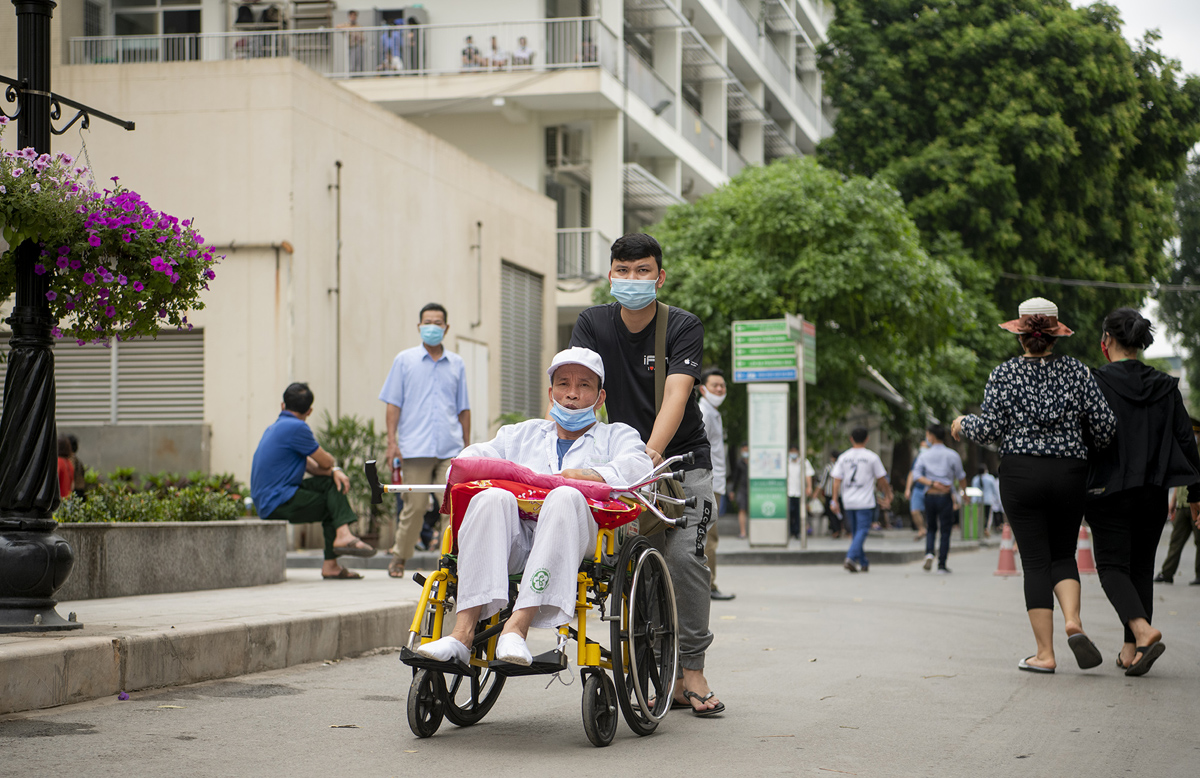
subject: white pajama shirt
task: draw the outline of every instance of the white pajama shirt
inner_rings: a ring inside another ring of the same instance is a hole
[[[483,605],[482,618],[487,618],[503,609],[508,601],[509,575],[524,571],[514,609],[537,607],[532,627],[553,628],[569,622],[574,614],[577,574],[581,561],[594,551],[598,527],[580,491],[563,485],[550,491],[535,522],[519,519],[516,497],[504,489],[488,489],[474,496],[469,505],[458,533],[458,611]],[[653,466],[638,433],[629,425],[596,423],[571,445],[559,466],[557,425],[551,420],[536,419],[502,427],[492,441],[468,447],[458,456],[502,458],[543,474],[557,474],[566,469],[593,469],[614,488],[627,487],[648,473]]]

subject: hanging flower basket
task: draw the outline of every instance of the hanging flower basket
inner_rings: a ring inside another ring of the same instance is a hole
[[[191,329],[186,313],[204,308],[199,295],[215,277],[214,265],[221,259],[194,228],[193,223],[156,210],[113,177],[113,188],[97,191],[90,172],[68,154],[38,155],[31,147],[0,154],[0,228],[9,247],[0,257],[0,301],[15,292],[16,247],[29,238],[40,245],[40,255],[33,272],[50,277],[46,296],[52,316],[60,323],[54,329],[55,336],[83,343],[155,335],[164,327]],[[9,122],[0,115],[0,137]]]

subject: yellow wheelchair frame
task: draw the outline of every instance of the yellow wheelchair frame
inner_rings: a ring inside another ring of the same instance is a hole
[[[585,733],[594,746],[608,746],[616,733],[618,707],[632,730],[640,736],[651,734],[670,709],[678,662],[678,640],[674,590],[663,556],[643,537],[620,530],[599,529],[594,556],[583,563],[577,577],[576,627],[560,626],[558,647],[535,657],[528,667],[495,660],[496,641],[515,599],[515,585],[510,586],[509,606],[478,625],[468,664],[435,661],[418,655],[415,648],[442,637],[446,614],[453,604],[457,579],[452,530],[448,527],[443,535],[438,569],[427,576],[416,574],[412,577],[423,586],[407,646],[401,651],[401,661],[413,668],[407,708],[410,727],[418,737],[432,737],[445,717],[458,726],[470,726],[483,718],[495,703],[508,676],[556,674],[568,670],[566,644],[571,638],[577,641],[576,661],[583,684],[582,714]],[[601,622],[610,623],[610,646],[608,650],[588,636],[588,613],[597,608]]]

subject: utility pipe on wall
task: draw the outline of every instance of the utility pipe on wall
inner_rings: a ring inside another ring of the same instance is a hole
[[[342,224],[341,213],[341,174],[342,164],[341,160],[335,160],[336,180],[329,188],[336,190],[335,207],[335,286],[327,291],[337,294],[335,310],[335,420],[341,417],[340,403],[341,389],[341,300],[340,292],[341,280],[341,257],[342,249],[341,228]]]

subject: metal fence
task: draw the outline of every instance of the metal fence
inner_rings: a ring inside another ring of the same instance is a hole
[[[562,280],[573,279],[595,279],[605,275],[604,260],[611,242],[609,238],[596,229],[586,228],[562,228],[557,230],[558,278]]]
[[[783,94],[790,97],[794,91],[793,84],[795,79],[790,68],[783,57],[769,38],[764,37],[761,42],[760,49],[763,55],[763,59],[768,71],[783,90]]]
[[[753,47],[757,47],[759,35],[759,24],[740,0],[724,0],[723,5],[726,13],[747,42]]]
[[[462,73],[513,72],[602,67],[620,78],[621,53],[616,35],[596,17],[468,24],[379,26],[375,27],[140,36],[106,36],[71,39],[71,64],[207,61],[292,57],[328,77],[345,78],[385,75],[424,75]]]

